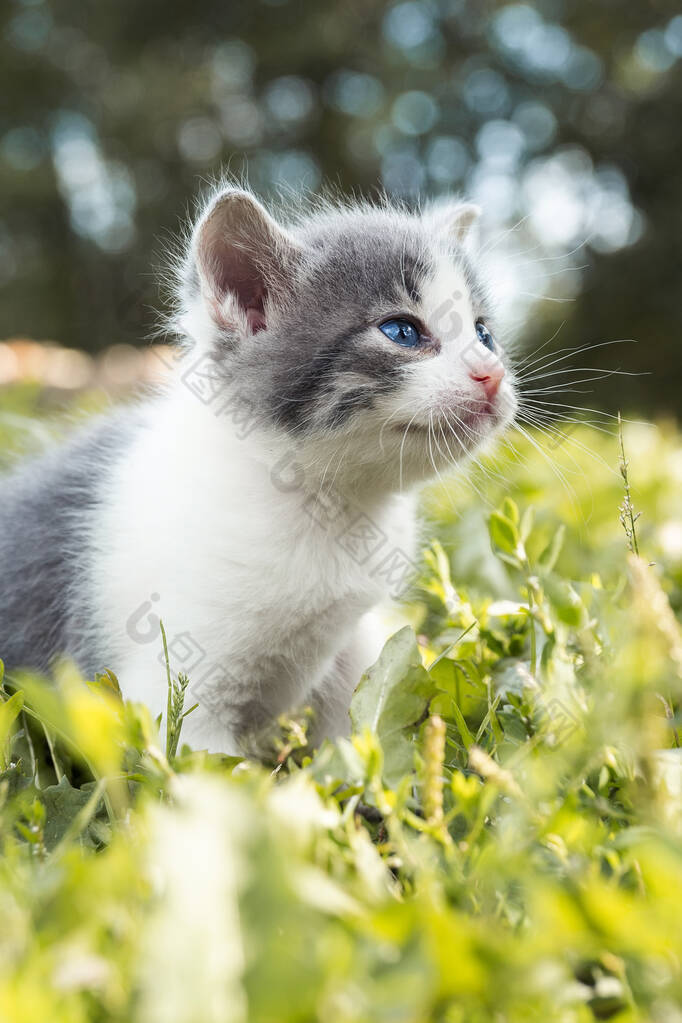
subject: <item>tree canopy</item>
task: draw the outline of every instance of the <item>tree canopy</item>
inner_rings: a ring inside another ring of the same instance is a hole
[[[531,4],[502,4],[465,0],[349,0],[327,5],[311,0],[255,0],[250,5],[203,0],[193,3],[10,0],[4,8],[0,41],[0,88],[5,99],[0,117],[0,337],[33,336],[95,351],[115,342],[145,343],[162,304],[156,270],[201,184],[225,170],[246,177],[264,194],[317,189],[326,183],[345,193],[381,189],[408,200],[460,191],[482,203],[494,281],[528,345],[544,343],[559,327],[556,348],[627,338],[638,341],[577,355],[580,364],[651,374],[603,378],[586,401],[600,407],[679,412],[682,386],[679,281],[682,193],[680,124],[682,120],[682,16],[673,0],[634,4],[621,0],[545,0]]]

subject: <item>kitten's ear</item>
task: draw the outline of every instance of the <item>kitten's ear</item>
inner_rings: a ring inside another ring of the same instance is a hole
[[[427,213],[433,224],[440,234],[455,240],[458,244],[462,244],[469,239],[473,227],[480,218],[482,211],[478,205],[466,202],[447,200],[435,203]]]
[[[266,328],[267,311],[278,299],[284,299],[290,288],[297,261],[302,253],[296,243],[249,192],[236,188],[223,191],[207,210],[196,227],[192,242],[193,261],[198,274],[202,296],[212,318],[218,326],[232,328],[241,326],[247,333],[255,333]]]
[[[446,224],[446,228],[451,235],[455,237],[456,241],[462,243],[468,238],[473,227],[482,215],[482,210],[478,205],[471,203],[462,203],[454,207]]]

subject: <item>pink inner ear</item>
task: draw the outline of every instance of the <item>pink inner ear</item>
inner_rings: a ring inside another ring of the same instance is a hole
[[[266,329],[266,322],[262,304],[258,306],[248,306],[245,311],[248,325],[250,330],[253,334]]]
[[[259,266],[247,248],[235,243],[225,232],[220,218],[214,213],[203,226],[199,243],[198,260],[210,293],[210,305],[214,319],[226,327],[231,326],[224,321],[223,304],[225,298],[229,292],[236,298],[246,318],[250,334],[254,334],[266,328],[264,309],[264,284]]]

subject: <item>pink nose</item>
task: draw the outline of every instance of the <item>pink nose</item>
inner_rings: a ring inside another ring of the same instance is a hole
[[[487,401],[491,401],[496,396],[498,392],[505,373],[504,367],[498,360],[493,363],[488,363],[470,372],[471,379],[481,384],[485,393]]]

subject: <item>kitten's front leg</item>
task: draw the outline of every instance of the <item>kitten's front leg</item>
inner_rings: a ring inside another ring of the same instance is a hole
[[[290,655],[269,655],[240,664],[235,658],[224,657],[224,661],[231,661],[234,665],[233,671],[228,672],[219,667],[190,687],[188,696],[192,703],[198,702],[200,707],[186,720],[186,739],[194,748],[207,748],[211,751],[231,753],[268,758],[274,749],[273,740],[278,730],[277,722],[278,716],[302,705],[305,690],[299,681],[304,672]]]
[[[307,701],[314,711],[314,718],[309,734],[309,744],[315,748],[326,738],[332,739],[349,736],[351,725],[349,711],[352,695],[363,674],[377,659],[387,638],[387,631],[373,611],[361,617],[351,641],[336,656],[332,667],[321,682],[312,691]]]

